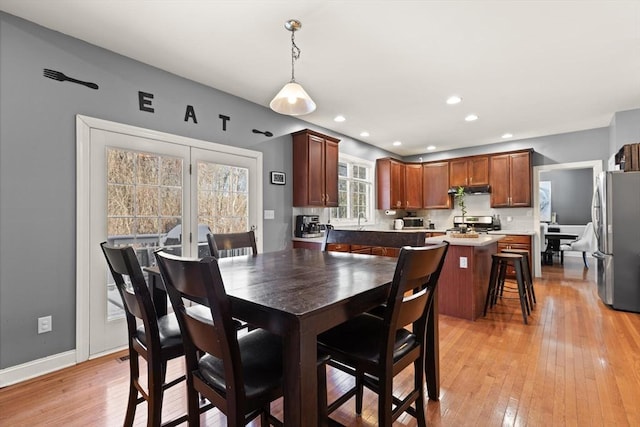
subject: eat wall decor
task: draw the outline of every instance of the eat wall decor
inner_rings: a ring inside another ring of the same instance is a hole
[[[138,93],[138,99],[139,107],[140,111],[146,111],[144,112],[154,113],[155,109],[152,105],[152,101],[154,97],[154,94],[140,91]],[[185,110],[184,121],[186,122],[192,120],[194,124],[198,123],[195,110],[192,105],[187,105]],[[219,114],[218,116],[222,121],[222,130],[225,131],[227,130],[227,122],[231,120],[230,116]]]

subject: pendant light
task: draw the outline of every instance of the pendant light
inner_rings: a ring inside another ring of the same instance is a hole
[[[284,86],[273,99],[270,103],[270,108],[277,113],[295,116],[308,114],[312,112],[316,109],[316,104],[310,97],[300,84],[295,81],[294,66],[295,61],[299,58],[301,51],[295,43],[295,31],[301,29],[301,22],[294,19],[286,21],[284,27],[291,32],[291,41],[292,45],[291,52],[291,66],[292,70],[291,75],[291,81]]]

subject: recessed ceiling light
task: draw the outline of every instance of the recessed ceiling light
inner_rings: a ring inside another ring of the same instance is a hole
[[[394,141],[393,144],[394,146],[398,146],[402,145],[402,142],[400,141]]]
[[[478,116],[474,114],[470,114],[465,117],[465,121],[472,122],[470,121],[474,121],[478,119]]]
[[[334,119],[335,122],[343,122],[347,119],[345,117],[341,115],[337,115]]]
[[[460,96],[454,95],[452,96],[450,96],[446,101],[447,104],[450,105],[454,105],[459,103],[463,100],[462,99]]]
[[[436,146],[432,145],[428,146],[427,145],[427,150],[430,151],[432,151],[436,149]]]
[[[369,132],[364,131],[360,133],[361,138],[362,137],[366,137],[370,136]]]
[[[502,136],[502,138],[509,138],[513,137],[513,134],[509,133],[504,133]]]

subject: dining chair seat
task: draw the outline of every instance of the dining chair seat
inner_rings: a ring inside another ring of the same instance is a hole
[[[159,318],[157,323],[158,325],[158,334],[161,348],[168,348],[182,345],[182,341],[181,334],[177,318],[173,312]],[[136,331],[138,340],[144,345],[146,346],[147,335],[143,324],[136,329]]]
[[[320,338],[323,346],[332,347],[340,355],[339,359],[348,363],[352,361],[366,361],[377,365],[380,361],[380,349],[384,336],[385,327],[382,318],[372,314],[366,313],[349,321],[322,334]],[[419,341],[415,335],[403,328],[397,331],[394,343],[393,358],[394,362],[399,360],[419,345]]]
[[[256,329],[238,339],[244,383],[245,392],[247,399],[255,399],[261,396],[266,396],[282,387],[282,343],[281,338],[262,329]],[[223,360],[207,354],[198,361],[199,374],[209,385],[215,388],[222,394],[226,394],[225,373]]]

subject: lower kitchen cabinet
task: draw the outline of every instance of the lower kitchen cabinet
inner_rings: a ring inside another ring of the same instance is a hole
[[[531,263],[533,263],[532,253],[532,249],[531,236],[527,235],[511,235],[507,234],[505,238],[499,241],[497,249],[499,253],[505,249],[519,249],[528,251],[529,261]],[[509,266],[506,274],[510,277],[515,277],[515,271],[513,267]],[[532,265],[529,266],[532,268]]]
[[[329,243],[327,246],[327,251],[347,252],[363,254],[368,254],[392,257],[398,257],[400,252],[400,248],[382,247],[372,246]],[[293,242],[293,248],[303,248],[319,250],[321,249],[321,243],[313,242],[306,242],[295,240]]]

